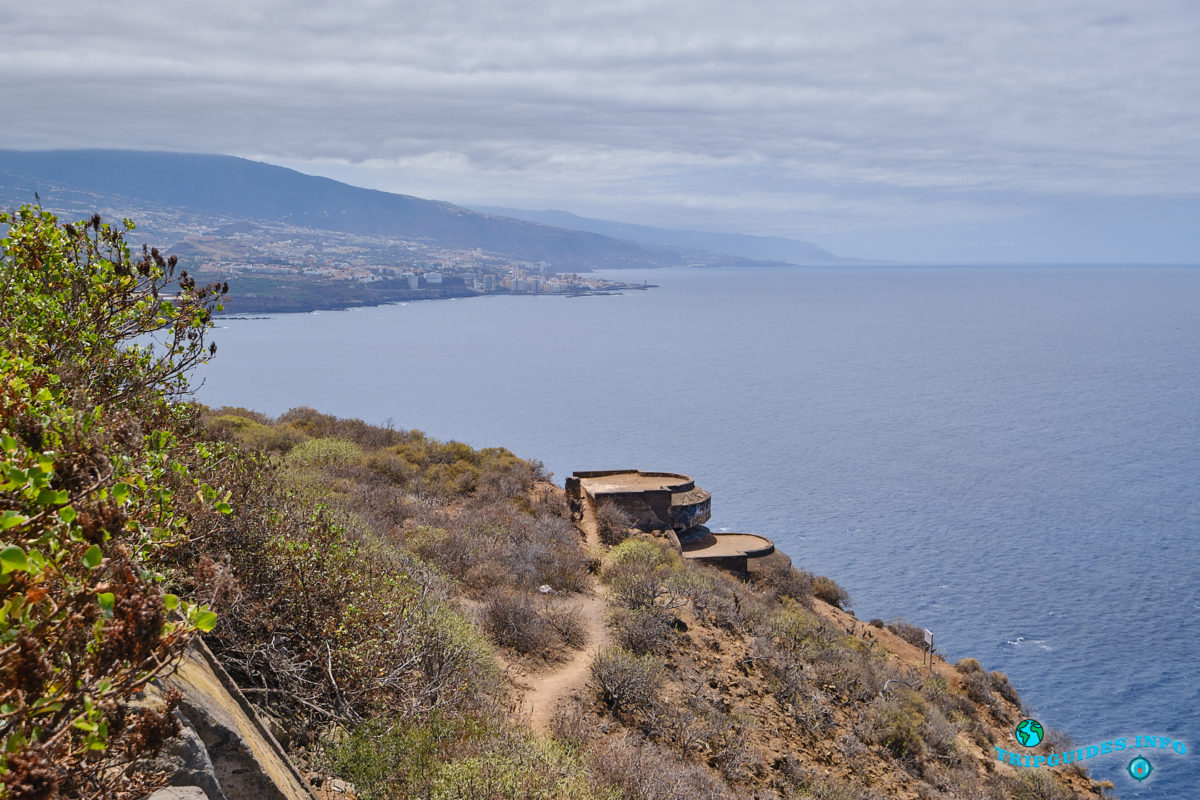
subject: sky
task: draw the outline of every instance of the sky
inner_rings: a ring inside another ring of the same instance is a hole
[[[345,0],[335,3],[304,0],[0,1],[0,147],[23,149],[106,147],[234,154],[360,185],[463,204],[568,210],[581,215],[659,226],[781,236],[811,241],[842,255],[905,261],[1200,262],[1200,3],[1195,0],[745,0],[593,0],[589,2]]]

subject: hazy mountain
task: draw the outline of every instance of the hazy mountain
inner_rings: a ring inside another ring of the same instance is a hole
[[[794,264],[826,264],[849,263],[855,260],[841,258],[811,243],[783,238],[688,230],[666,229],[581,217],[566,211],[554,210],[541,211],[495,207],[476,207],[475,210],[569,229],[589,232],[652,245],[682,248],[689,250],[723,254],[762,261],[773,261]]]
[[[356,187],[281,167],[228,156],[104,150],[40,151],[0,150],[0,202],[9,205],[31,201],[36,191],[47,209],[86,213],[104,208],[169,231],[172,217],[186,217],[190,224],[209,219],[214,226],[244,220],[265,222],[365,236],[395,237],[453,250],[476,249],[526,261],[548,261],[560,269],[666,266],[696,263],[696,256],[680,248],[627,241],[586,231],[565,229],[473,211],[446,203]]]

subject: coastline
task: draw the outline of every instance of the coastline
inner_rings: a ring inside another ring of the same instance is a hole
[[[278,293],[267,294],[231,295],[222,311],[215,316],[224,319],[240,317],[290,313],[310,313],[316,311],[332,311],[383,306],[411,302],[501,296],[575,297],[619,295],[627,291],[660,288],[654,284],[641,284],[551,293],[529,293],[502,291],[478,292],[471,289],[453,287],[438,289],[398,290],[374,290],[368,285],[354,287],[330,285],[313,287],[281,285]]]

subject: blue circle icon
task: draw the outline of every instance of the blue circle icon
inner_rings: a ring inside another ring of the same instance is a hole
[[[1153,769],[1151,763],[1145,757],[1139,756],[1131,761],[1127,768],[1130,775],[1139,782],[1149,777]]]

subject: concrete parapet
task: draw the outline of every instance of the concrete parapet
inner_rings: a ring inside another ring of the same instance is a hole
[[[700,529],[691,536],[681,539],[682,555],[686,558],[726,569],[744,577],[751,571],[754,562],[771,556],[776,553],[773,541],[765,537],[754,534],[740,533],[713,533],[705,529]]]

